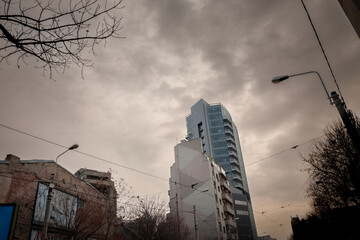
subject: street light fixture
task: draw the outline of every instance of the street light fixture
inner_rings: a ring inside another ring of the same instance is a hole
[[[287,75],[282,75],[280,76],[274,77],[272,80],[273,83],[276,84],[281,82],[289,78],[289,76]]]
[[[73,144],[72,146],[67,149],[67,150],[62,153],[58,155],[55,161],[54,173],[52,181],[53,182],[55,181],[57,166],[57,164],[58,158],[67,152],[71,150],[74,150],[78,148],[80,146],[77,144]]]
[[[307,71],[309,72],[305,72],[291,75],[284,75],[272,78],[272,82],[275,84],[279,83],[291,77],[308,74],[314,73],[318,76],[326,93],[331,105],[335,105],[339,113],[342,120],[356,151],[358,157],[359,155],[360,157],[360,137],[355,126],[355,122],[354,117],[351,111],[346,108],[346,105],[344,101],[340,99],[338,94],[335,91],[331,92],[331,98],[320,75],[317,71]],[[356,166],[356,167],[360,168],[360,162],[358,162]]]
[[[331,98],[322,79],[320,74],[316,71],[309,71],[307,72],[300,73],[296,74],[288,75],[283,75],[275,77],[272,79],[272,83],[277,84],[292,77],[308,74],[312,74],[310,73],[316,74],[319,78],[325,91],[327,96],[329,100],[331,105],[335,104],[334,103]]]
[[[54,182],[55,180],[56,175],[57,165],[58,158],[67,152],[71,150],[77,149],[80,146],[77,144],[73,144],[73,145],[63,152],[56,157],[54,169],[54,173],[52,177],[51,181],[49,185],[49,189],[47,197],[46,208],[45,212],[44,221],[42,232],[42,238],[43,240],[47,240],[48,238],[47,234],[49,222],[50,207],[53,194],[53,190],[55,186]]]

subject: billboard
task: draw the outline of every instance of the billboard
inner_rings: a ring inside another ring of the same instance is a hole
[[[18,209],[18,205],[15,203],[11,204],[0,204],[0,240],[8,240],[13,239],[13,236],[15,231],[15,227],[17,219]]]
[[[78,199],[74,196],[59,190],[53,189],[53,195],[50,207],[49,220],[49,226],[55,228],[66,229],[70,229],[74,228],[75,224],[75,220],[78,206]],[[33,223],[42,225],[44,220],[46,205],[47,198],[49,187],[42,183],[38,183],[38,187],[36,196],[34,213],[33,218]]]

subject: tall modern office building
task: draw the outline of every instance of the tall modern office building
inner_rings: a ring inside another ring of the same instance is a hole
[[[237,129],[232,120],[231,116],[224,106],[220,104],[209,104],[201,98],[196,104],[191,107],[191,113],[186,117],[187,133],[187,139],[190,140],[200,138],[203,152],[211,155],[214,160],[220,164],[225,171],[226,175],[230,182],[235,210],[238,233],[239,239],[248,239],[257,240],[257,234],[248,186]]]

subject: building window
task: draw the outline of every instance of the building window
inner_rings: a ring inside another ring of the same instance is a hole
[[[236,210],[236,214],[239,215],[249,215],[249,212],[247,211],[240,210]]]
[[[91,175],[87,175],[87,179],[100,180],[100,177],[98,176]]]
[[[241,205],[246,206],[249,204],[245,201],[237,200],[235,200],[235,204],[237,205]]]

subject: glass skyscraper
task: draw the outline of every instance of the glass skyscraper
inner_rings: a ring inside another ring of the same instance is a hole
[[[221,165],[226,172],[227,177],[230,182],[235,210],[239,239],[257,239],[257,233],[252,208],[248,185],[245,172],[240,143],[236,126],[233,122],[231,116],[225,107],[220,104],[209,104],[201,98],[196,104],[191,107],[191,113],[186,117],[187,133],[187,139],[190,140],[201,138],[202,146],[202,150],[213,157],[213,159]]]

